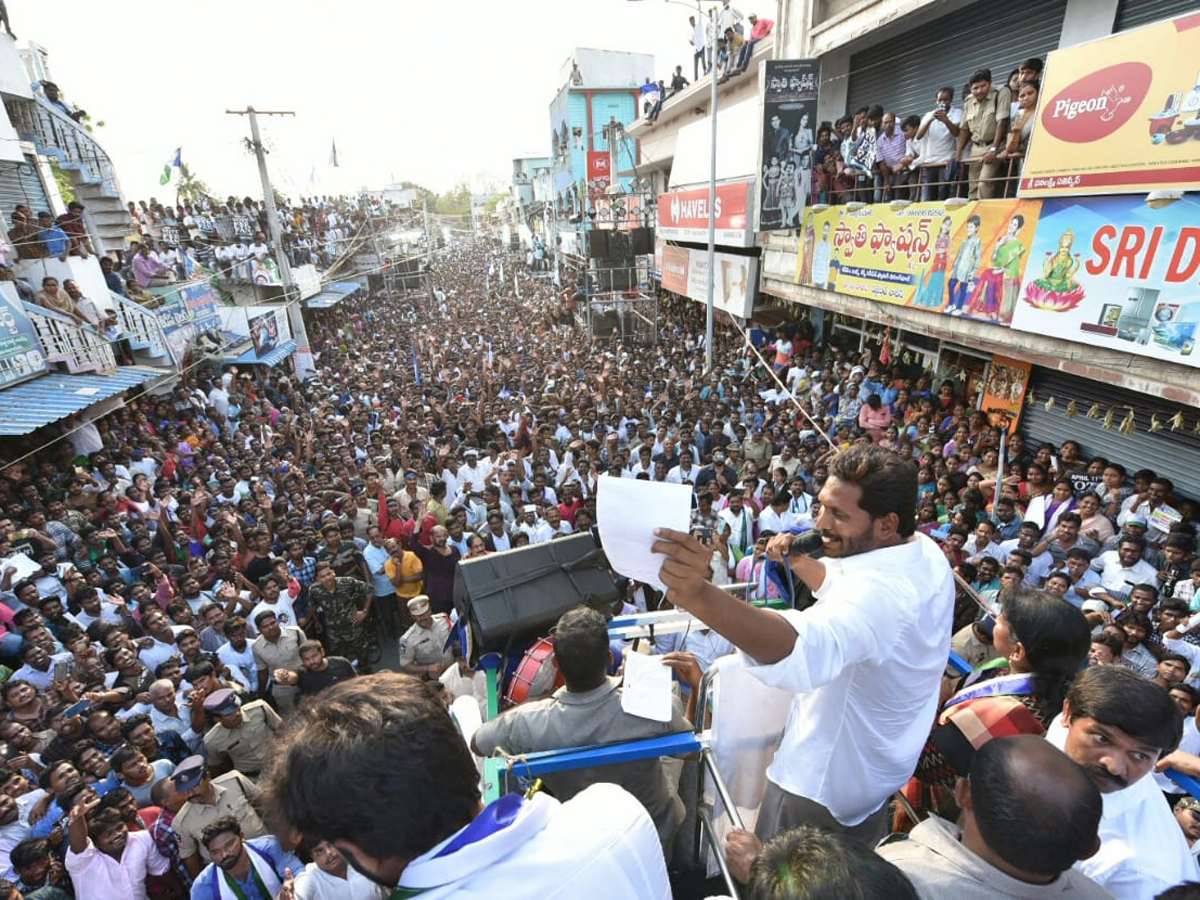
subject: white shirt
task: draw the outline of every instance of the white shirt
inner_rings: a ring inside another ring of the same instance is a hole
[[[968,557],[973,559],[986,556],[996,560],[1003,565],[1010,555],[1003,550],[1001,545],[992,540],[981,552],[976,545],[977,541],[976,536],[971,534],[964,545],[964,551]]]
[[[1157,569],[1141,558],[1131,567],[1126,567],[1120,562],[1117,550],[1110,550],[1103,553],[1091,562],[1091,569],[1099,573],[1101,585],[1110,592],[1114,591],[1126,596],[1136,584],[1143,584],[1157,585]]]
[[[65,866],[75,886],[77,900],[147,900],[145,880],[147,874],[162,875],[170,868],[170,862],[158,850],[148,831],[133,831],[128,833],[127,842],[119,861],[106,853],[101,852],[90,839],[83,853],[77,854],[68,848],[65,860]]]
[[[755,540],[754,513],[744,505],[741,512],[736,514],[727,508],[720,511],[718,517],[730,528],[729,549],[736,550],[743,554],[751,549]]]
[[[257,688],[257,667],[252,650],[251,642],[247,641],[244,650],[240,652],[236,650],[231,642],[227,641],[217,651],[218,658],[229,670],[232,677],[250,692],[255,692]]]
[[[523,803],[510,826],[438,859],[437,855],[455,836],[435,846],[406,867],[399,886],[406,888],[431,888],[420,894],[422,900],[491,900],[502,897],[537,897],[543,900],[613,900],[620,897],[642,900],[670,900],[672,895],[657,831],[646,809],[632,795],[612,783],[593,784],[563,804],[543,792]]]
[[[678,465],[671,468],[666,475],[666,481],[670,483],[681,484],[686,480],[690,482],[694,485],[701,469],[693,464],[689,469],[685,471]]]
[[[758,528],[760,534],[768,530],[777,534],[782,533],[793,527],[801,526],[802,517],[791,514],[790,510],[786,510],[782,513],[777,513],[773,507],[768,506],[758,516]],[[811,517],[809,521],[811,525]]]
[[[1164,800],[1153,777],[1143,777],[1129,787],[1102,795],[1103,809],[1099,827],[1100,849],[1093,857],[1076,863],[1075,868],[1106,888],[1119,900],[1147,900],[1179,882],[1200,880],[1200,871],[1171,809]],[[1045,737],[1060,749],[1064,749],[1067,733],[1059,715],[1050,725]]]
[[[314,863],[309,863],[303,872],[294,881],[294,895],[297,900],[377,900],[384,895],[381,888],[361,874],[351,866],[347,866],[347,878],[339,878],[322,870]]]
[[[749,671],[765,684],[795,692],[785,734],[766,776],[781,789],[823,805],[845,826],[859,825],[910,778],[936,712],[939,683],[949,655],[954,592],[954,580],[945,555],[933,540],[918,534],[904,544],[844,558],[825,559],[826,574],[813,606],[803,612],[788,610],[779,613],[798,634],[792,653],[777,663],[763,666],[751,660]]]
[[[943,123],[934,120],[934,113],[931,111],[922,118],[922,126],[929,122],[929,128],[920,142],[920,159],[922,164],[945,163],[954,158],[957,152],[957,139]],[[947,113],[947,118],[956,125],[960,125],[962,121],[962,108],[952,107]]]

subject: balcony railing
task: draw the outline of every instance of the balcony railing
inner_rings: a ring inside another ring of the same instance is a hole
[[[115,169],[109,157],[92,135],[82,126],[51,105],[42,97],[35,95],[34,101],[12,98],[5,100],[8,116],[18,134],[24,139],[32,139],[41,149],[62,151],[64,161],[85,167],[93,179],[102,182],[106,192],[120,198],[120,189]]]
[[[23,305],[34,328],[48,362],[64,364],[69,372],[113,373],[117,367],[116,359],[109,341],[94,329],[76,324],[71,318],[25,301]]]
[[[158,317],[154,312],[115,294],[110,293],[109,300],[118,317],[118,328],[133,349],[144,350],[153,355],[169,355],[169,350],[163,329]]]
[[[884,178],[870,174],[843,176],[817,168],[813,170],[811,202],[827,204],[888,202],[894,200],[925,201],[942,201],[953,198],[967,198],[969,191],[969,172],[967,163],[954,164],[938,163],[914,168],[898,177]],[[1015,197],[1020,177],[1022,159],[1019,155],[997,160],[996,175],[981,184],[980,199]]]

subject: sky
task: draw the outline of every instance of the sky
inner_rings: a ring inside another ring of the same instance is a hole
[[[210,0],[190,6],[113,0],[106,3],[9,1],[10,18],[20,46],[31,40],[47,49],[51,74],[66,98],[105,125],[94,132],[115,163],[126,199],[173,201],[174,191],[157,180],[178,146],[187,166],[218,195],[261,195],[255,160],[244,147],[250,124],[226,109],[293,110],[295,118],[259,118],[272,181],[287,196],[347,192],[407,179],[441,193],[466,178],[477,191],[486,181],[508,182],[513,157],[549,154],[549,107],[560,86],[560,72],[576,46],[655,54],[655,77],[667,80],[677,64],[691,77],[689,5],[681,0],[455,0],[424,4],[406,0],[342,0],[333,4],[299,0]],[[327,165],[335,140],[340,166]]]

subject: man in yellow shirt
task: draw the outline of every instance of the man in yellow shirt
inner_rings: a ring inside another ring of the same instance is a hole
[[[391,555],[384,565],[384,573],[394,586],[397,597],[397,614],[402,623],[401,628],[407,628],[412,622],[407,606],[407,600],[422,593],[423,589],[423,565],[419,557],[400,542],[390,539],[385,544]]]

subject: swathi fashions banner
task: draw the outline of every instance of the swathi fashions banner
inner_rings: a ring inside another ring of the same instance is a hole
[[[1200,204],[1193,194],[1162,209],[1153,209],[1138,196],[1117,196],[1083,199],[1052,199],[1044,202],[1022,297],[1012,321],[1012,328],[1193,366],[1200,364],[1194,352],[1200,309]]]
[[[973,202],[951,209],[943,203],[914,204],[899,210],[880,203],[853,211],[844,206],[806,210],[803,247],[798,259],[796,282],[837,293],[1000,324],[1008,324],[1017,301],[1038,220],[1040,201],[1010,199]]]

